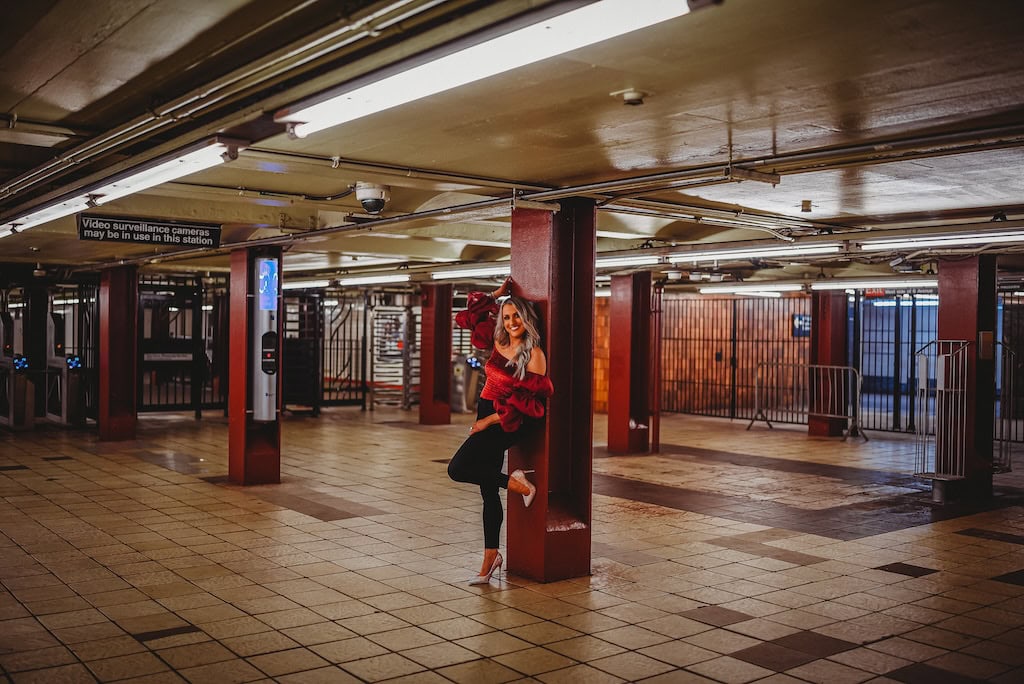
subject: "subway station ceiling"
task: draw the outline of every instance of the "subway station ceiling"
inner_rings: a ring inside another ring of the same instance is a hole
[[[1016,269],[1018,242],[861,252],[861,241],[885,236],[1005,231],[1024,227],[1024,7],[1018,0],[973,3],[944,0],[724,0],[639,30],[297,138],[288,133],[282,115],[347,84],[368,84],[463,45],[562,13],[582,2],[419,0],[385,2],[306,0],[38,0],[9,7],[0,31],[0,231],[0,265],[12,278],[39,265],[50,272],[89,271],[121,263],[180,273],[226,271],[230,245],[281,244],[286,278],[323,278],[408,267],[413,275],[457,264],[503,262],[509,255],[511,205],[581,195],[598,201],[598,255],[657,254],[656,270],[698,270],[694,265],[665,263],[667,253],[713,247],[827,242],[842,245],[838,253],[793,259],[727,259],[700,266],[731,279],[789,278],[922,272],[939,257],[996,250],[1008,270]],[[219,251],[79,239],[75,215],[19,230],[17,218],[213,136],[240,142],[237,158],[84,211],[83,215],[210,223],[223,226]],[[387,185],[391,197],[379,215],[366,214],[353,190],[357,182]]]

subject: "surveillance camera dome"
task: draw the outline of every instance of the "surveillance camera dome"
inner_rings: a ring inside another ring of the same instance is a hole
[[[366,182],[357,182],[355,190],[356,197],[359,201],[366,212],[372,214],[376,214],[381,212],[390,198],[389,186]]]

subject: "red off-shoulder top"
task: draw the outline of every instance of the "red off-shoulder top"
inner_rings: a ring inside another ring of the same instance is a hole
[[[502,429],[506,432],[514,432],[521,427],[524,417],[539,418],[545,414],[544,401],[553,394],[553,385],[548,377],[527,371],[525,378],[519,381],[513,374],[513,369],[507,366],[507,359],[498,352],[494,345],[493,337],[496,324],[497,304],[491,296],[485,293],[474,292],[469,294],[467,309],[456,315],[456,324],[460,327],[471,330],[471,344],[480,349],[492,349],[492,353],[485,366],[486,381],[480,397],[493,401]]]

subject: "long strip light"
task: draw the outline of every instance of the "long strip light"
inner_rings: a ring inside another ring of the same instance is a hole
[[[341,278],[337,281],[340,286],[351,286],[377,284],[382,284],[405,283],[410,281],[410,275],[406,274],[391,274],[389,275],[363,276],[357,276]]]
[[[906,278],[905,279],[851,280],[829,280],[812,282],[810,286],[813,291],[880,289],[913,289],[918,288],[923,289],[938,288],[938,279]]]
[[[454,269],[433,271],[430,275],[432,279],[438,280],[451,279],[492,277],[506,275],[510,274],[510,265],[505,264],[496,266],[488,266],[473,268]]]
[[[74,195],[13,217],[0,224],[0,238],[45,223],[78,213],[126,196],[203,170],[237,158],[238,150],[246,146],[242,141],[213,138],[192,145],[169,155],[162,156],[80,190]]]
[[[607,268],[633,266],[654,265],[660,263],[661,257],[657,255],[644,255],[640,256],[628,256],[616,257],[596,258],[596,268]]]
[[[832,254],[841,252],[842,246],[837,243],[810,243],[806,244],[791,244],[782,246],[764,247],[756,247],[672,253],[667,258],[670,263],[737,260],[768,257],[797,257],[809,255]]]
[[[321,280],[284,281],[281,286],[283,290],[298,289],[306,289],[325,288],[332,284],[330,280],[323,279]]]
[[[942,247],[982,244],[1024,242],[1024,231],[1004,231],[1002,232],[985,232],[942,236],[942,235],[866,240],[859,242],[863,251],[878,251],[902,249],[928,249]]]
[[[304,137],[312,133],[553,57],[687,14],[690,8],[685,0],[661,1],[601,0],[494,38],[361,86],[356,86],[319,103],[278,114],[277,121],[295,124],[291,130],[295,136]]]
[[[794,292],[804,290],[804,285],[797,283],[752,283],[750,284],[735,284],[708,286],[700,288],[700,293],[705,294],[737,294]]]
[[[900,299],[899,302],[899,306],[904,307],[910,307],[914,306],[921,307],[937,307],[939,303],[937,300],[926,300],[914,302]],[[890,308],[894,308],[898,305],[896,300],[878,300],[872,302],[873,307]]]

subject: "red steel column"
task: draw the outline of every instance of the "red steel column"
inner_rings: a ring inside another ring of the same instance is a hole
[[[950,482],[947,490],[953,495],[981,496],[986,497],[992,495],[993,435],[995,384],[994,335],[997,313],[996,258],[993,254],[953,261],[942,261],[939,265],[939,305],[937,327],[938,340],[966,340],[971,342],[967,356],[966,417],[951,429],[965,436],[966,453],[965,482],[960,485]]]
[[[137,404],[138,342],[137,323],[138,301],[137,270],[135,266],[123,266],[102,271],[100,277],[99,297],[98,396],[98,431],[100,440],[135,440],[137,421]]]
[[[650,424],[651,334],[651,272],[644,271],[631,274],[612,277],[609,313],[609,353],[608,450],[613,453],[646,453],[649,449]]]
[[[815,291],[812,295],[812,310],[810,352],[810,364],[844,366],[848,364],[847,327],[847,296],[845,292]],[[829,418],[810,416],[808,420],[808,434],[814,436],[842,436],[847,421],[840,418]],[[811,385],[812,392],[840,391],[842,389]],[[813,395],[811,399],[813,406],[816,399]]]
[[[452,284],[423,284],[421,292],[420,395],[419,422],[425,425],[451,424],[452,319]]]
[[[531,479],[539,488],[531,508],[524,509],[521,497],[508,496],[508,567],[511,572],[545,583],[590,574],[592,473],[592,380],[593,368],[594,264],[596,248],[596,212],[593,200],[573,199],[562,201],[558,213],[542,209],[518,208],[513,211],[511,237],[512,271],[515,292],[537,303],[542,325],[543,346],[548,360],[548,372],[555,389],[548,403],[544,428],[509,453],[509,469],[534,469]]]
[[[231,254],[230,306],[230,339],[228,410],[229,422],[229,478],[233,482],[244,485],[280,483],[280,417],[281,377],[283,369],[279,361],[277,377],[277,419],[272,422],[257,422],[252,419],[250,396],[252,390],[251,369],[257,362],[252,357],[253,336],[252,325],[254,314],[256,287],[254,273],[256,256],[263,256],[281,258],[281,250],[276,248],[234,250]],[[281,319],[278,315],[278,340],[282,338]],[[279,357],[283,344],[279,344]]]

